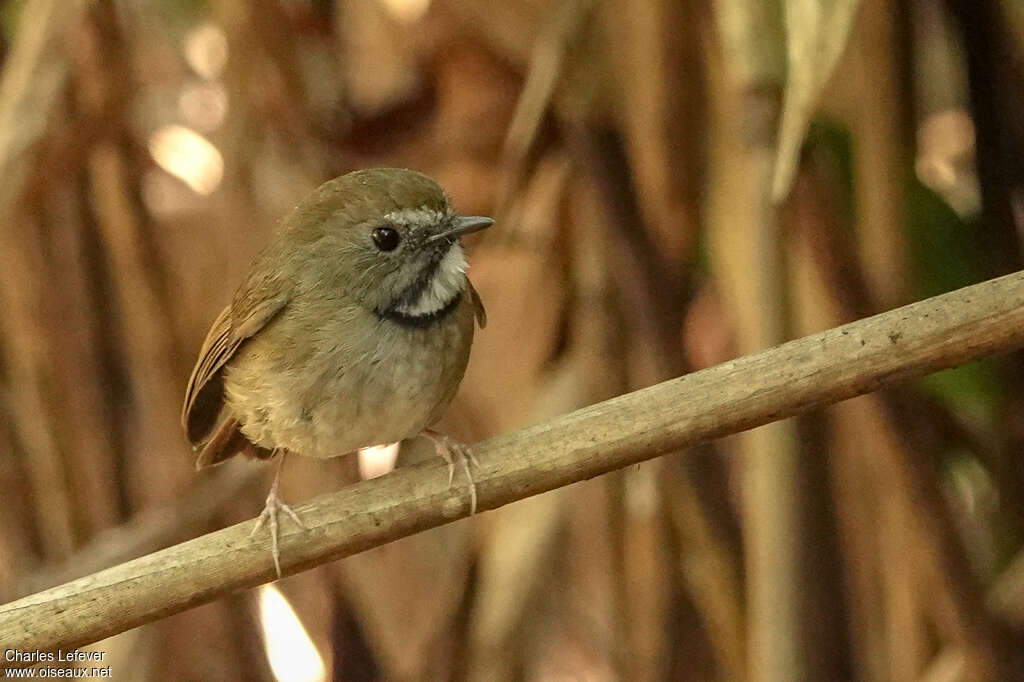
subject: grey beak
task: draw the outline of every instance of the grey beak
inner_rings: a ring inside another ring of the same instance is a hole
[[[457,217],[451,230],[430,237],[427,241],[427,243],[442,239],[450,239],[482,230],[494,224],[493,218],[480,216]]]

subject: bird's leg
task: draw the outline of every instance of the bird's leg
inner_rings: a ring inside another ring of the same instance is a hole
[[[279,457],[274,479],[267,497],[265,507],[258,518],[254,527],[250,533],[250,537],[260,530],[265,524],[269,524],[271,539],[271,550],[274,564],[278,578],[282,576],[279,562],[280,554],[278,543],[278,511],[283,510],[299,526],[305,530],[308,530],[293,510],[279,499],[277,492],[282,471],[287,451],[281,451]]]
[[[425,429],[421,434],[434,443],[437,455],[444,459],[448,465],[449,481],[450,488],[454,478],[455,462],[458,461],[466,476],[469,486],[471,507],[470,511],[471,515],[475,513],[477,505],[477,492],[470,465],[480,466],[470,447],[432,429]]]

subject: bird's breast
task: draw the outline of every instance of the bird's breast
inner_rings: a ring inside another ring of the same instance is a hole
[[[286,311],[240,350],[225,375],[227,403],[239,421],[244,435],[265,448],[283,448],[312,457],[340,456],[361,447],[394,442],[415,435],[436,421],[453,397],[466,367],[473,335],[473,315],[470,297],[465,295],[451,313],[427,326],[408,326],[355,306],[341,310],[325,311],[314,331]]]

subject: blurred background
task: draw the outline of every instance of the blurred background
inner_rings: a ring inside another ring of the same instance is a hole
[[[355,168],[398,164],[434,175],[462,213],[493,215],[499,226],[470,241],[471,275],[489,310],[460,393],[440,428],[468,443],[812,332],[1021,268],[1024,217],[1024,2],[1014,0],[387,0],[7,0],[0,25],[0,603],[258,514],[272,473],[266,465],[239,461],[198,475],[177,421],[183,389],[203,336],[282,215],[318,183]],[[118,680],[865,680],[1017,680],[1024,641],[1024,399],[1024,354],[970,365],[526,500],[153,623],[98,644]],[[337,461],[289,460],[281,495],[293,504],[391,468],[397,448],[379,448]]]

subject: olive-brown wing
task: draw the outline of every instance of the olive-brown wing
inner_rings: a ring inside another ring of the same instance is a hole
[[[485,329],[487,322],[487,314],[482,300],[472,283],[472,282],[467,279],[473,305],[474,314],[477,324],[480,329]]]
[[[197,362],[187,385],[182,413],[182,423],[189,441],[194,445],[202,444],[210,438],[220,420],[224,405],[224,394],[223,369],[245,340],[251,337],[266,325],[287,303],[289,296],[280,292],[275,296],[258,302],[240,311],[237,302],[253,299],[236,297],[236,304],[224,308],[214,322],[202,346]]]

